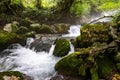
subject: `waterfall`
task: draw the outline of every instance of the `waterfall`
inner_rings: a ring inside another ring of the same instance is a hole
[[[10,49],[8,49],[6,50],[12,52],[8,55],[1,58],[0,59],[0,72],[5,71],[19,71],[28,75],[32,77],[33,79],[34,80],[44,80],[49,77],[53,76],[55,73],[54,67],[55,63],[60,59],[56,57],[55,57],[52,55],[54,48],[55,45],[52,45],[50,50],[49,53],[43,52],[45,51],[35,53],[37,52],[34,51],[28,48],[20,46],[21,45],[17,45],[16,48]],[[27,42],[27,45],[31,45],[29,44],[34,40],[29,38]]]
[[[24,47],[19,44],[13,44],[7,49],[3,51],[9,52],[9,54],[5,53],[8,55],[6,55],[1,56],[0,54],[0,72],[5,71],[19,71],[23,73],[28,75],[29,77],[30,75],[33,80],[49,80],[50,78],[51,77],[55,75],[56,73],[54,69],[54,67],[57,61],[61,59],[58,57],[56,57],[52,55],[54,50],[55,45],[52,45],[49,51],[49,52],[42,51],[38,52],[36,52],[32,49],[30,49],[31,43],[35,40],[32,38],[28,38],[26,42],[26,46]],[[62,37],[74,37],[74,38],[79,35],[80,35],[80,27],[82,26],[78,25],[74,26],[76,25],[72,26],[71,26],[69,30],[68,29],[69,33],[70,34],[62,35]],[[74,47],[70,42],[70,49],[69,54],[74,52]]]
[[[80,35],[80,31],[81,25],[74,25],[70,26],[70,29],[68,30],[69,34],[62,35],[62,37],[76,37]]]

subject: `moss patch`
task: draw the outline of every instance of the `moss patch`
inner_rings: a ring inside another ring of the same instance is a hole
[[[53,54],[54,55],[60,57],[67,55],[70,50],[70,46],[69,41],[68,41],[65,39],[57,39],[56,42],[55,48]]]
[[[0,80],[4,80],[4,78],[2,77],[7,76],[11,77],[12,76],[19,77],[19,80],[24,80],[22,73],[21,73],[17,71],[9,71],[5,72],[0,72]]]

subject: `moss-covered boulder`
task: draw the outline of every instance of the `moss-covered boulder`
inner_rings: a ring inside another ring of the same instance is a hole
[[[56,33],[63,34],[68,33],[69,25],[67,24],[60,23],[62,24],[55,24],[55,29]]]
[[[18,71],[7,71],[5,72],[0,72],[0,80],[32,80],[30,77],[25,75],[26,74],[21,73]]]
[[[51,27],[51,26],[43,24],[44,25],[41,25],[40,29],[40,33],[43,34],[43,33],[52,34],[54,33],[54,31]]]
[[[88,24],[84,25],[81,29],[81,35],[76,38],[77,46],[77,47],[81,47],[81,48],[90,46],[95,42],[101,42],[99,43],[107,42],[108,43],[112,41],[110,35],[109,27],[107,26],[105,26],[101,24],[95,24],[91,25]]]
[[[39,34],[50,34],[54,33],[54,30],[48,25],[42,24],[44,25],[40,25],[32,26],[30,28],[31,31],[34,31]]]
[[[20,26],[16,32],[18,34],[24,34],[30,31],[29,30],[27,27],[21,26],[21,28]]]
[[[25,45],[26,41],[26,39],[28,36],[28,34],[20,35],[19,35],[15,33],[5,32],[7,31],[0,30],[0,51],[4,50],[5,49],[11,44],[16,43],[20,43],[21,45]],[[30,37],[30,34],[29,35]]]
[[[104,44],[99,43],[98,45],[98,43],[93,45],[93,46],[86,48],[79,49],[78,52],[75,52],[61,59],[60,61],[56,63],[55,68],[59,74],[73,76],[79,76],[77,75],[84,77],[84,79],[83,80],[91,79],[92,80],[99,80],[97,79],[102,78],[106,79],[108,75],[110,75],[116,68],[117,70],[116,64],[114,58],[114,57],[117,53],[118,49],[118,46],[113,42],[109,44],[102,43]]]
[[[70,45],[68,40],[64,39],[57,39],[55,42],[55,48],[53,54],[54,55],[60,57],[67,55],[70,50]]]

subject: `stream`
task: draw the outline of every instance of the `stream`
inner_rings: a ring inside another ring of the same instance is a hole
[[[5,71],[19,71],[23,73],[28,75],[28,76],[32,77],[33,80],[49,80],[52,76],[56,75],[56,73],[54,69],[54,67],[57,61],[61,59],[60,57],[56,57],[52,55],[52,54],[54,50],[55,45],[51,45],[51,47],[49,51],[49,52],[42,51],[38,52],[34,51],[34,49],[30,49],[30,44],[35,40],[32,38],[28,38],[26,43],[26,47],[25,45],[24,47],[19,44],[15,44],[11,45],[12,47],[5,50],[3,51],[8,52],[10,53],[4,56],[0,57],[0,72]],[[80,35],[80,25],[73,25],[75,26],[71,26],[69,30],[68,29],[69,34],[62,35],[61,37],[67,38],[71,37],[73,38],[74,36],[74,38],[79,35]],[[68,52],[70,53],[74,52],[74,48],[72,44],[70,43],[71,50]]]
[[[26,42],[26,46],[22,46],[19,44],[14,44],[10,46],[12,47],[5,50],[3,51],[8,53],[3,54],[5,55],[0,56],[0,72],[5,71],[19,71],[23,73],[28,75],[29,76],[34,80],[50,80],[50,78],[56,75],[56,72],[54,68],[55,64],[62,58],[58,57],[55,57],[53,54],[54,49],[55,45],[52,44],[50,50],[48,52],[44,51],[41,51],[37,52],[33,49],[29,48],[31,47],[31,43],[35,41],[34,40],[33,38],[28,38]],[[72,25],[68,31],[70,33],[59,36],[62,38],[69,39],[67,40],[73,39],[79,35],[80,35],[80,30],[81,26],[79,25]],[[74,52],[74,48],[72,44],[70,42],[70,46],[71,50],[70,49],[68,56],[69,54]],[[111,19],[109,19],[103,19],[100,21],[107,21]],[[105,16],[108,13],[104,13]],[[94,18],[92,19],[96,19],[98,18]],[[111,14],[113,14],[112,12]]]

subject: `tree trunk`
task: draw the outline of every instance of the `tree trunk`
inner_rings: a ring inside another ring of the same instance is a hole
[[[62,1],[58,2],[58,6],[60,14],[61,13],[70,13],[70,8],[75,0],[60,0]]]

